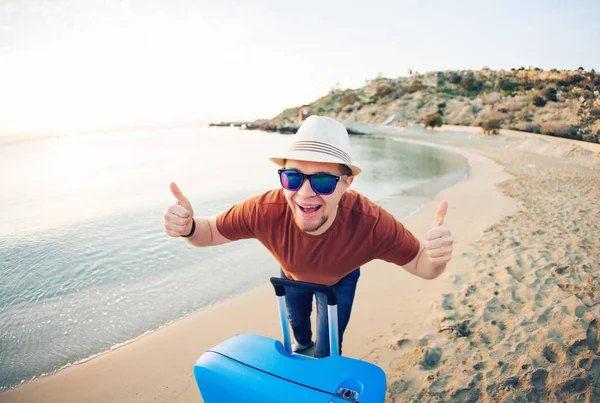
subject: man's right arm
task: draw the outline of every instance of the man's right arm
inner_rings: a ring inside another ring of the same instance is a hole
[[[201,247],[208,246],[214,246],[227,243],[232,241],[225,237],[218,231],[216,223],[216,216],[210,217],[201,217],[195,216],[194,219],[196,228],[192,236],[184,238],[187,242],[195,246]]]

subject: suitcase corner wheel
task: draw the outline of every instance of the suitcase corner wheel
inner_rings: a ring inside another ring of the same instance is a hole
[[[200,392],[205,403],[232,403],[237,402],[254,403],[381,403],[385,400],[386,386],[386,376],[381,368],[371,363],[338,355],[339,347],[337,329],[337,296],[333,288],[321,285],[278,278],[273,277],[271,281],[277,295],[283,335],[283,342],[255,334],[241,334],[233,337],[204,352],[198,359],[194,367],[194,373]],[[285,286],[302,287],[325,293],[328,301],[328,316],[330,335],[331,356],[319,359],[292,353],[285,304]]]

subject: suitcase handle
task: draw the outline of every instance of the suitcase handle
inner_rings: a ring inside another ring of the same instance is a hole
[[[307,289],[316,292],[320,292],[326,295],[328,308],[328,323],[329,331],[330,353],[332,356],[339,355],[339,340],[338,317],[337,306],[338,300],[336,291],[332,287],[320,284],[292,280],[276,277],[271,277],[270,280],[275,290],[278,300],[278,304],[283,335],[284,347],[288,352],[292,353],[290,332],[289,331],[287,316],[287,307],[285,301],[285,286],[295,287]]]
[[[332,287],[325,285],[307,282],[297,281],[281,278],[276,277],[272,277],[270,280],[275,290],[276,296],[285,296],[285,286],[295,287],[302,288],[310,290],[314,292],[320,292],[326,295],[328,305],[337,305],[338,301],[337,294],[335,290]]]

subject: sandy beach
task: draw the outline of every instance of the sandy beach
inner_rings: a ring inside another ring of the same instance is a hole
[[[600,278],[596,272],[600,263],[600,145],[580,146],[575,142],[543,136],[502,132],[497,136],[483,136],[476,128],[445,127],[446,131],[428,131],[408,135],[400,129],[391,131],[400,140],[427,142],[467,156],[471,168],[468,178],[441,192],[429,203],[403,222],[421,240],[433,221],[440,199],[449,201],[447,222],[455,239],[454,256],[443,276],[432,281],[415,278],[394,265],[375,260],[363,268],[350,324],[344,338],[344,355],[380,364],[388,376],[388,402],[526,402],[600,402]],[[281,338],[275,297],[265,278],[265,285],[237,298],[188,317],[114,351],[0,394],[0,402],[202,402],[192,372],[194,362],[205,350],[238,333],[256,333]]]

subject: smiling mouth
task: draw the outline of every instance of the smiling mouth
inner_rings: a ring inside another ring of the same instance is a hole
[[[316,206],[302,206],[298,205],[298,206],[302,212],[307,213],[313,213],[319,210],[321,206],[320,205]]]

